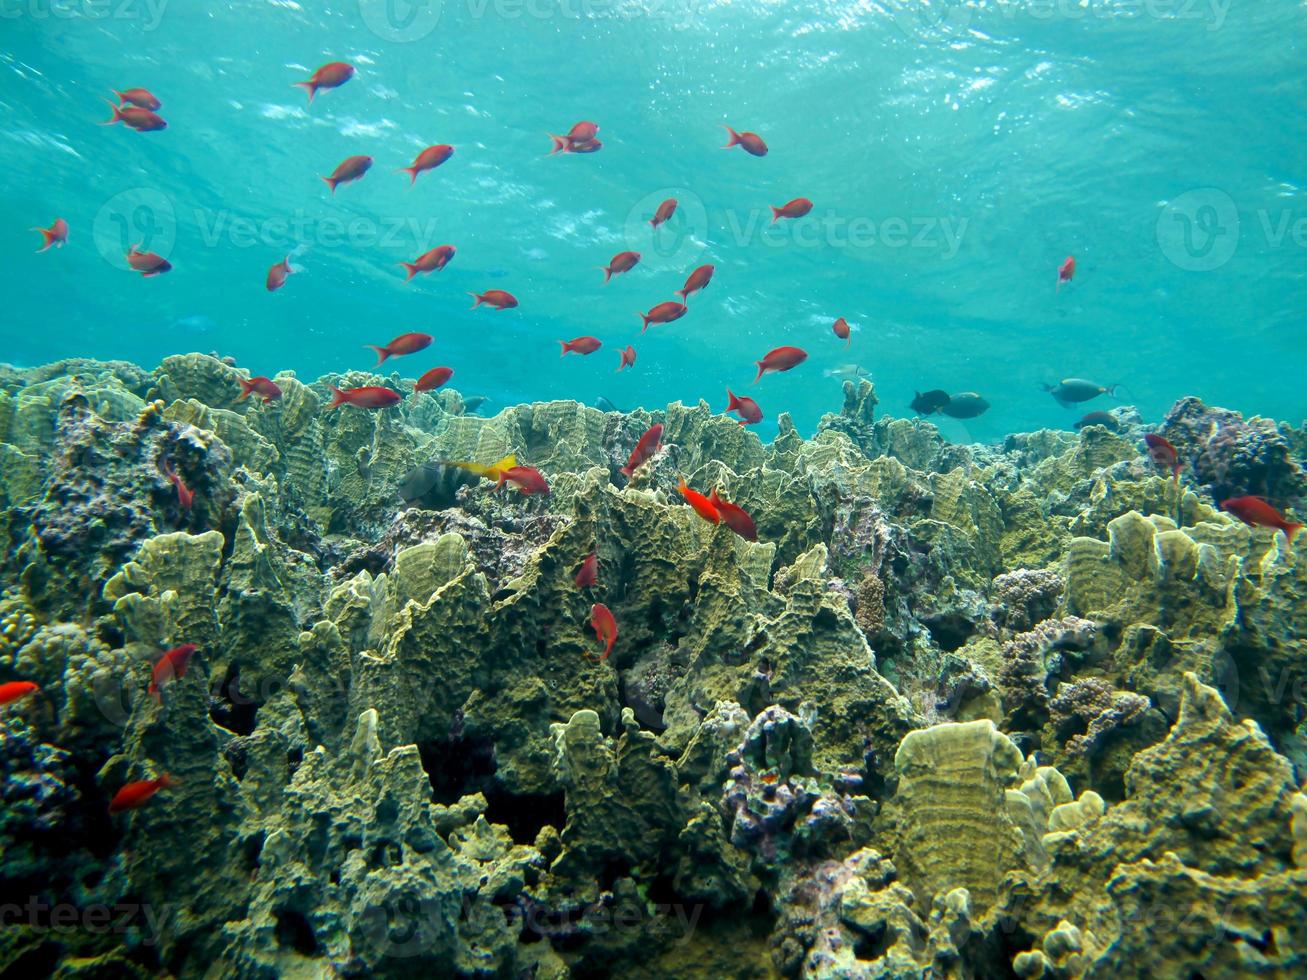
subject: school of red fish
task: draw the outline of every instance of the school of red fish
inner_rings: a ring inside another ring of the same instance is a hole
[[[681,476],[677,490],[694,513],[709,524],[725,527],[747,541],[758,541],[756,523],[743,508],[722,498],[715,486],[706,495],[691,488]],[[493,463],[441,461],[495,483],[492,492],[510,484],[525,496],[550,494],[546,475],[510,456]],[[107,101],[113,115],[101,125],[119,124],[142,133],[167,130],[160,99],[142,87],[113,91],[119,102]],[[1303,525],[1290,521],[1260,496],[1243,496],[1222,500],[1219,506],[1245,524],[1283,533],[1289,545]],[[664,326],[687,316],[689,297],[709,286],[715,267],[706,263],[690,271],[677,299],[662,301],[638,314],[644,334],[651,325]],[[362,410],[385,410],[401,403],[403,394],[389,387],[367,386],[349,389],[332,387],[327,412],[347,405]],[[153,667],[147,694],[161,704],[163,687],[184,677],[198,647],[187,642],[160,654]],[[951,396],[939,390],[917,395],[912,407],[923,416],[939,411],[961,418],[975,417],[989,405],[972,392]],[[136,809],[178,781],[164,772],[157,777],[128,782],[117,791],[109,805],[110,814]],[[547,134],[553,146],[548,155],[596,153],[602,149],[597,123],[581,120],[564,135]],[[331,61],[295,85],[306,89],[310,105],[320,91],[338,88],[356,76],[354,65]],[[638,439],[620,473],[629,480],[656,458],[662,447],[663,425],[655,423]],[[613,613],[604,603],[594,602],[589,618],[601,651],[589,659],[608,660],[620,633]],[[434,343],[431,334],[410,331],[383,345],[364,345],[378,354],[377,367],[391,358],[417,354]],[[1148,458],[1169,475],[1178,492],[1182,464],[1174,445],[1158,434],[1144,436]],[[779,346],[756,361],[755,385],[766,373],[788,371],[807,361],[808,353],[796,346]],[[444,269],[456,256],[456,247],[445,243],[401,265],[407,280]],[[341,162],[323,178],[333,196],[341,185],[364,179],[374,164],[372,156],[352,155]],[[395,170],[409,175],[412,186],[419,176],[449,162],[456,148],[438,143],[421,151],[410,165]],[[1072,378],[1047,388],[1062,405],[1084,401],[1115,389]],[[126,266],[147,279],[172,270],[169,260],[133,244],[125,255]],[[282,397],[282,390],[271,378],[260,376],[240,381],[236,402],[257,396],[266,405]],[[724,414],[737,413],[740,426],[761,423],[764,414],[755,399],[728,391]],[[769,147],[759,134],[727,127],[727,148],[738,147],[754,157],[766,157]],[[507,290],[492,289],[472,294],[474,310],[483,306],[500,312],[518,307],[518,299]],[[452,378],[454,369],[441,365],[425,371],[413,385],[413,398],[437,390]],[[573,582],[580,591],[598,588],[600,567],[597,552],[592,551],[581,560]],[[169,460],[162,461],[161,473],[175,488],[179,510],[190,513],[195,496]],[[629,249],[613,255],[602,269],[604,284],[636,267],[642,254]],[[17,680],[0,684],[0,707],[41,694],[37,683]],[[69,223],[60,216],[47,228],[36,227],[44,242],[38,252],[61,248],[69,238]],[[815,206],[809,198],[798,197],[771,209],[773,222],[807,216]],[[270,293],[281,289],[296,270],[289,254],[268,269],[265,287]],[[583,335],[560,343],[560,354],[590,355],[602,347],[601,339]],[[679,201],[668,197],[647,220],[655,231],[675,215]],[[1077,260],[1071,255],[1057,268],[1056,292],[1074,280]],[[852,344],[851,327],[842,315],[832,322],[832,334],[847,347]],[[620,350],[619,371],[636,366],[636,348],[631,344]],[[1089,413],[1076,426],[1106,422],[1105,413]]]

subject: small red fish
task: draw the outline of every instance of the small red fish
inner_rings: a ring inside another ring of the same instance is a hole
[[[589,150],[577,149],[578,145],[582,147],[599,142],[596,138],[599,127],[594,122],[583,121],[575,124],[566,136],[559,136],[549,134],[554,146],[550,155],[562,152],[594,152]]]
[[[139,250],[139,245],[132,245],[126,255],[126,262],[132,270],[141,272],[143,278],[149,278],[164,274],[172,269],[171,263],[161,256],[151,252],[143,252]]]
[[[736,395],[728,388],[728,405],[724,411],[728,414],[733,411],[738,411],[741,418],[739,422],[740,425],[756,424],[762,420],[763,414],[755,400],[746,396],[742,397]]]
[[[383,409],[397,404],[403,399],[400,394],[386,387],[370,386],[344,390],[328,385],[328,389],[332,392],[333,398],[326,410],[331,410],[346,404],[365,409]]]
[[[850,329],[848,324],[844,317],[839,317],[833,324],[833,332],[837,337],[846,341],[845,346],[848,347],[851,342]]]
[[[113,814],[138,808],[150,800],[159,790],[176,786],[179,782],[165,772],[158,778],[131,782],[119,789],[109,804],[109,813]]]
[[[664,430],[663,424],[655,422],[640,438],[631,453],[625,466],[618,471],[629,479],[633,476],[634,471],[657,454],[661,447],[661,440]]]
[[[1255,496],[1244,496],[1225,500],[1220,503],[1220,508],[1233,515],[1248,526],[1272,528],[1283,532],[1290,545],[1296,534],[1304,525],[1287,521],[1279,512],[1262,498]]]
[[[1178,485],[1178,478],[1181,467],[1175,447],[1166,439],[1159,435],[1149,433],[1144,436],[1149,457],[1157,465],[1172,472],[1174,482]]]
[[[799,348],[791,346],[784,346],[775,349],[768,353],[761,361],[755,362],[758,367],[758,373],[754,381],[755,385],[766,372],[781,372],[789,370],[806,360],[807,356],[806,352]]]
[[[37,250],[38,254],[47,250],[52,247],[61,248],[68,238],[69,226],[64,218],[56,218],[52,225],[48,228],[35,227],[31,229],[40,233],[43,237],[43,247]]]
[[[418,352],[430,346],[434,338],[429,334],[418,332],[411,332],[397,336],[387,346],[362,345],[378,354],[377,367],[393,356],[402,356]]]
[[[591,336],[582,336],[569,341],[558,341],[561,347],[560,358],[570,352],[574,352],[583,355],[587,355],[594,352],[602,346],[601,341]]]
[[[695,269],[687,279],[684,287],[675,293],[687,301],[690,293],[704,289],[709,283],[713,275],[715,267],[709,263]]]
[[[623,251],[613,256],[608,266],[599,267],[605,272],[605,283],[609,282],[612,276],[627,272],[641,260],[641,253],[633,251]]]
[[[373,157],[365,155],[355,155],[347,158],[341,162],[330,176],[320,178],[329,186],[333,195],[338,185],[354,181],[363,177],[373,165]]]
[[[714,524],[718,524],[721,519],[719,511],[709,498],[689,488],[681,476],[678,488],[679,492],[700,517]]]
[[[665,301],[656,305],[647,313],[637,313],[643,324],[641,333],[645,332],[650,324],[665,324],[676,320],[685,315],[688,309],[684,304],[674,301]]]
[[[491,289],[479,294],[474,292],[469,293],[475,300],[474,305],[469,309],[475,309],[483,304],[497,309],[501,311],[517,307],[519,302],[514,295],[506,291],[497,289]]]
[[[1076,259],[1072,256],[1068,256],[1062,265],[1058,268],[1057,291],[1059,291],[1062,284],[1071,282],[1074,276],[1076,269]]]
[[[308,102],[312,103],[318,89],[333,89],[349,81],[355,75],[355,68],[350,64],[343,62],[332,62],[323,65],[315,71],[308,81],[293,83],[294,86],[305,88],[308,93]]]
[[[430,146],[419,153],[411,166],[398,169],[396,172],[405,172],[410,174],[411,180],[411,186],[415,184],[416,178],[419,174],[436,168],[448,160],[453,155],[454,149],[451,145],[441,144]]]
[[[128,104],[151,111],[156,111],[161,108],[161,101],[146,89],[138,87],[113,92],[123,106]]]
[[[767,155],[768,147],[761,137],[751,132],[737,133],[731,126],[725,126],[730,137],[728,143],[722,148],[729,148],[739,145],[747,152],[754,156],[761,157]]]
[[[427,371],[417,380],[414,390],[415,397],[419,392],[434,391],[447,383],[454,373],[453,369],[446,367],[436,367]]]
[[[282,389],[270,379],[264,376],[247,379],[237,379],[242,391],[235,401],[242,401],[253,395],[261,396],[265,404],[281,398],[283,394]]]
[[[801,197],[792,200],[779,208],[772,206],[771,210],[773,215],[772,225],[780,218],[798,218],[806,215],[812,210],[813,204],[809,199]]]
[[[0,705],[7,705],[31,694],[39,690],[39,686],[35,682],[25,681],[13,681],[0,684]]]
[[[749,541],[757,542],[757,532],[755,523],[748,513],[735,504],[722,500],[719,496],[715,487],[709,495],[709,501],[717,510],[723,523],[740,536]]]
[[[587,588],[596,587],[598,580],[598,555],[592,551],[582,562],[574,580],[577,588]]]
[[[274,292],[281,288],[289,276],[297,271],[290,263],[290,257],[288,254],[284,259],[269,268],[265,283],[267,291]]]
[[[591,624],[595,632],[597,641],[605,645],[604,653],[596,659],[601,661],[608,659],[618,634],[618,629],[614,616],[607,606],[601,603],[594,603],[591,609]]]
[[[674,198],[668,198],[661,203],[649,223],[652,227],[656,228],[670,219],[676,211],[679,202]]]
[[[131,105],[120,107],[105,99],[113,113],[110,119],[101,123],[101,125],[112,125],[119,122],[139,132],[147,132],[160,131],[167,128],[167,124],[164,119],[151,110]]]
[[[185,644],[164,652],[153,667],[152,678],[148,691],[158,703],[161,699],[160,686],[174,679],[180,679],[185,676],[191,658],[198,648],[195,644]]]
[[[457,250],[451,245],[441,245],[423,254],[410,263],[403,262],[398,263],[407,270],[406,282],[410,280],[419,273],[427,273],[442,270],[454,256]]]
[[[544,475],[537,469],[529,466],[519,465],[500,470],[495,490],[507,483],[512,483],[525,495],[542,494],[547,495],[551,492]]]
[[[163,475],[174,485],[177,494],[179,507],[184,511],[189,511],[193,508],[194,493],[185,483],[169,462],[165,461],[162,468]]]
[[[616,370],[619,372],[625,368],[634,366],[636,362],[636,351],[632,345],[628,345],[620,351],[621,360],[619,366]]]

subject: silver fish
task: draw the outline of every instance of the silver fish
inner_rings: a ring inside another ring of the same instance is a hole
[[[823,376],[838,378],[842,380],[854,380],[871,377],[871,372],[856,364],[843,364],[833,368],[823,371]]]

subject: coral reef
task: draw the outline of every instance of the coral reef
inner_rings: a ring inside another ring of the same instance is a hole
[[[1109,425],[1012,435],[996,446],[950,446],[929,422],[883,416],[870,381],[846,382],[842,407],[805,439],[782,414],[773,443],[702,404],[619,414],[560,400],[475,416],[449,387],[381,411],[325,410],[329,384],[412,387],[398,376],[277,377],[282,399],[236,401],[243,372],[218,357],[185,353],[156,367],[76,361],[0,374],[0,683],[29,679],[41,689],[0,706],[0,879],[23,910],[0,937],[0,972],[134,976],[930,977],[1295,974],[1307,969],[1307,712],[1306,567],[1282,535],[1243,526],[1218,510],[1224,494],[1261,493],[1292,510],[1304,497],[1303,432],[1183,399],[1160,426],[1186,464],[1178,487],[1142,451],[1143,420],[1123,407]],[[679,476],[746,509],[758,524],[757,542],[699,519],[676,493]],[[509,454],[543,472],[552,492],[527,497],[450,463],[490,464]],[[171,781],[141,807],[110,815],[108,802],[123,785],[167,772]],[[664,450],[629,479],[619,473],[640,434],[662,423]],[[610,608],[620,630],[607,660],[589,622],[594,603]],[[157,669],[163,650],[196,644],[184,672]],[[92,910],[134,907],[119,929],[90,926]],[[577,585],[577,567],[594,553],[598,580]],[[52,908],[74,910],[75,927],[59,932]]]

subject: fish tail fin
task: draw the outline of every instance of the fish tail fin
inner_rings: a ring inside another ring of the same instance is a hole
[[[610,266],[602,266],[598,268],[601,268],[604,272],[604,283],[606,284],[611,280],[612,271]]]
[[[248,398],[254,392],[255,384],[252,380],[238,379],[237,380],[242,389],[242,392],[235,401],[242,401]]]
[[[649,325],[650,319],[645,313],[637,311],[637,316],[642,320],[642,328],[641,332],[642,334],[647,331]]]
[[[781,209],[771,206],[770,209],[772,212],[772,219],[771,223],[775,224],[779,217]]]
[[[1292,545],[1294,538],[1298,532],[1302,529],[1304,525],[1300,523],[1286,522],[1282,529],[1285,533],[1287,544]]]
[[[362,345],[366,348],[375,351],[378,355],[378,360],[375,366],[379,366],[389,358],[390,352],[387,348],[374,345]]]
[[[845,338],[845,347],[847,348],[851,346],[851,335]]]
[[[758,368],[758,372],[753,382],[755,384],[759,381],[762,376],[764,372],[764,363],[761,361],[756,362]]]
[[[417,273],[417,268],[415,264],[406,262],[398,263],[406,269],[406,282],[411,280]]]
[[[300,87],[305,89],[308,94],[308,103],[312,104],[317,90],[317,83],[313,81],[292,83],[294,87]]]
[[[112,114],[110,119],[100,123],[100,125],[111,125],[119,122],[122,118],[122,114],[119,106],[113,104],[110,100],[106,99],[105,102],[110,107]]]
[[[411,179],[410,182],[410,186],[414,186],[418,170],[416,166],[412,166],[399,168],[395,172],[404,172],[409,174]]]
[[[475,301],[473,306],[469,309],[475,309],[483,304],[484,300],[483,296],[474,292],[469,292],[469,295],[473,297]]]
[[[30,229],[36,231],[42,235],[44,243],[43,247],[36,250],[38,254],[47,250],[54,244],[55,237],[53,232],[48,229],[37,227]]]
[[[327,410],[331,410],[347,403],[349,398],[342,390],[334,386],[328,386],[333,396],[332,400]]]
[[[683,304],[687,297],[687,290],[682,289],[674,291],[674,295],[680,296]]]
[[[338,182],[337,178],[328,176],[328,177],[320,177],[329,187],[333,195]]]
[[[729,142],[722,148],[730,148],[739,144],[740,140],[739,135],[733,128],[728,125],[723,125],[729,135]]]
[[[558,342],[561,348],[560,354],[560,358],[564,356],[568,352],[573,349],[570,342],[559,340]]]
[[[120,104],[125,104],[127,101],[126,96],[121,92],[117,90],[111,90],[115,96],[119,99]]]
[[[727,388],[728,398],[728,405],[725,410],[725,412],[730,412],[739,407],[739,401],[736,395],[732,391],[731,389]]]
[[[566,152],[569,142],[567,137],[551,134],[547,134],[553,143],[553,148],[549,155],[554,155],[562,152]]]

